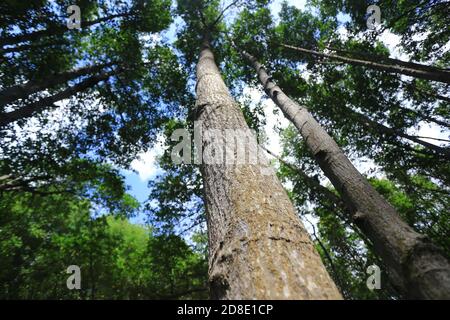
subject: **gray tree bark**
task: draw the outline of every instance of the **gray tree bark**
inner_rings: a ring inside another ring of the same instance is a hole
[[[305,108],[300,106],[283,93],[256,58],[246,52],[240,52],[254,68],[265,91],[284,114],[298,129],[309,149],[323,171],[340,194],[352,214],[355,223],[373,243],[375,252],[382,258],[389,269],[388,273],[393,283],[406,297],[426,299],[450,299],[450,262],[441,254],[439,249],[429,242],[428,238],[416,232],[402,220],[396,211],[370,184],[356,169],[335,142]]]
[[[208,164],[202,163],[201,168],[203,179],[209,241],[209,276],[211,295],[213,299],[341,299],[341,295],[326,270],[307,232],[300,221],[291,202],[273,170],[267,172],[263,170],[270,170],[268,164]],[[202,46],[197,67],[197,121],[202,121],[204,129],[229,130],[229,129],[248,130],[243,114],[231,96],[216,65],[209,43],[206,39]],[[202,145],[204,149],[211,147],[211,141],[202,134]],[[258,152],[258,146],[256,140],[250,142],[249,149]]]

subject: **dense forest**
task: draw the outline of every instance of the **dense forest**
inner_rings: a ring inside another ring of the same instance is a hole
[[[0,299],[450,299],[450,1],[440,0],[221,0],[1,0],[0,5]],[[156,158],[157,171],[148,182],[146,201],[139,201],[125,178],[137,158],[157,148],[163,151]],[[68,267],[76,265],[80,271],[80,287],[70,288]],[[373,270],[381,272],[378,278],[370,278]]]

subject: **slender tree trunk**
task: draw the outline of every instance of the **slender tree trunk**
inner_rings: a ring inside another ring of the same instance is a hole
[[[431,122],[435,123],[435,124],[449,128],[450,128],[450,122],[445,121],[437,119],[434,117],[427,115],[422,112],[418,112],[418,111],[403,107],[400,106],[399,109],[400,109],[406,113],[413,113],[423,120],[430,123]]]
[[[106,80],[113,75],[118,73],[118,70],[107,72],[103,72],[99,74],[82,81],[78,84],[70,87],[54,95],[44,98],[13,111],[6,113],[0,114],[0,127],[21,119],[24,119],[30,117],[35,114],[40,112],[47,108],[52,108],[56,107],[53,103],[69,98],[75,94],[83,91],[94,86],[100,82]]]
[[[355,223],[373,242],[375,252],[382,257],[388,268],[388,274],[397,288],[409,298],[438,299],[450,299],[450,263],[432,243],[424,236],[417,233],[401,219],[396,211],[370,184],[357,170],[351,163],[336,143],[310,114],[307,109],[301,107],[282,92],[281,88],[276,85],[256,58],[245,52],[241,52],[256,70],[258,77],[266,92],[289,120],[295,125],[303,137],[306,144],[321,168],[341,195],[353,217]]]
[[[81,76],[97,72],[101,70],[106,67],[113,65],[113,63],[107,63],[91,66],[89,66],[66,72],[49,76],[44,79],[36,80],[32,80],[22,84],[3,89],[0,93],[0,107],[8,104],[18,99],[26,99],[32,94],[43,90],[48,89],[60,84],[64,84],[68,81],[76,78]]]
[[[222,162],[218,164],[202,164],[201,169],[203,177],[209,240],[209,278],[212,299],[341,299],[341,295],[326,270],[309,236],[299,219],[285,191],[268,163],[264,165],[256,164],[231,164]],[[202,46],[197,67],[197,121],[201,121],[205,130],[248,130],[243,114],[231,96],[215,63],[209,43],[206,39]],[[206,134],[202,134],[202,145],[204,149],[212,146]],[[257,153],[259,148],[255,139],[249,142],[249,149]]]
[[[384,71],[392,73],[402,74],[418,78],[450,84],[450,72],[445,70],[436,68],[432,71],[424,68],[412,68],[412,66],[402,66],[389,64],[385,64],[367,60],[351,58],[337,55],[328,54],[316,51],[284,44],[282,44],[283,47],[297,51],[315,56],[326,58],[344,62],[349,64],[362,66],[377,70]]]
[[[447,70],[436,67],[431,66],[418,63],[410,62],[378,55],[366,53],[357,52],[353,52],[339,49],[331,47],[325,47],[328,49],[336,52],[350,55],[350,57],[355,56],[364,60],[372,62],[379,62],[383,63],[387,62],[393,65],[408,67],[409,68],[422,70],[432,72],[447,72]]]
[[[63,34],[69,30],[64,22],[60,25],[55,27],[50,27],[47,29],[35,31],[34,32],[17,35],[0,38],[0,46],[17,44],[19,43],[38,40],[44,37],[54,36]],[[81,27],[85,28],[104,22],[118,18],[132,15],[129,13],[125,13],[123,14],[118,14],[105,17],[90,21],[81,21]]]

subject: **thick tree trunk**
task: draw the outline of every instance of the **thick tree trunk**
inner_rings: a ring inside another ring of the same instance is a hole
[[[212,298],[219,299],[341,299],[341,295],[326,270],[309,236],[299,219],[283,187],[268,164],[225,164],[223,161],[217,164],[203,163],[201,169],[203,177],[209,240],[209,278]],[[248,130],[243,114],[231,96],[216,65],[208,41],[204,41],[197,66],[197,120],[202,122],[204,130]],[[250,141],[248,149],[258,153],[259,148],[255,139]],[[204,149],[211,147],[211,141],[203,133],[202,144]]]
[[[59,84],[64,84],[68,81],[76,78],[81,76],[97,72],[101,70],[106,67],[113,65],[113,63],[106,63],[108,64],[103,64],[85,67],[70,71],[50,76],[40,80],[32,80],[22,84],[3,89],[0,93],[0,107],[8,104],[18,99],[24,99],[28,98],[31,94],[47,89],[49,89]]]
[[[432,70],[428,68],[414,68],[411,66],[402,66],[390,64],[385,64],[372,61],[352,58],[324,53],[316,51],[284,44],[282,44],[283,47],[307,54],[331,59],[344,62],[349,64],[367,67],[373,69],[393,73],[402,74],[418,78],[450,84],[450,71],[442,70],[436,68]]]
[[[94,86],[100,82],[106,80],[113,75],[118,73],[118,70],[107,72],[103,72],[97,75],[91,77],[54,95],[44,98],[15,110],[7,113],[0,114],[0,127],[5,126],[11,123],[20,119],[24,119],[30,117],[35,114],[40,112],[47,108],[56,107],[53,103],[69,98],[75,94],[83,91]]]
[[[266,92],[289,120],[295,125],[303,137],[305,142],[321,168],[341,195],[353,217],[354,222],[367,236],[373,242],[375,252],[382,257],[388,268],[388,273],[396,287],[409,298],[437,299],[450,299],[450,263],[426,237],[417,233],[402,220],[394,208],[383,198],[357,170],[351,163],[336,143],[310,114],[307,109],[301,107],[282,92],[281,88],[276,85],[256,58],[245,52],[241,52],[256,70],[258,77]]]

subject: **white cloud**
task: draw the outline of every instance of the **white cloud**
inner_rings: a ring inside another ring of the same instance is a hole
[[[147,48],[153,48],[162,41],[162,37],[160,33],[150,33],[152,34],[144,33],[146,34],[141,34],[139,37],[141,42],[142,42],[146,45],[143,45]]]
[[[400,60],[409,61],[410,57],[406,54],[404,52],[399,45],[401,40],[400,36],[397,35],[393,33],[388,30],[385,30],[380,36],[380,41],[389,49],[391,58],[400,59]]]
[[[157,175],[161,170],[157,162],[157,158],[164,153],[164,140],[163,136],[159,136],[155,145],[152,149],[146,152],[139,154],[138,157],[131,162],[131,168],[136,171],[139,175],[140,179],[145,182]]]

